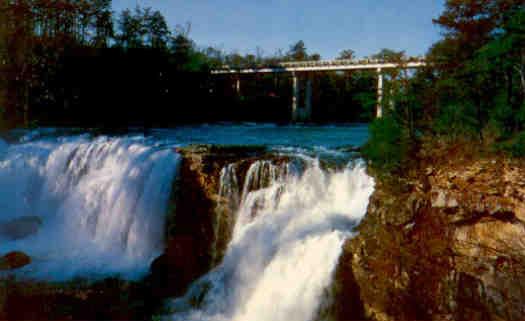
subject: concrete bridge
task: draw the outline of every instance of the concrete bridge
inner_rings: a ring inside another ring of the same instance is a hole
[[[285,62],[272,66],[266,66],[238,69],[227,66],[210,71],[215,75],[232,75],[235,80],[235,89],[239,95],[240,88],[241,75],[246,74],[271,73],[292,73],[292,78],[293,95],[292,104],[292,121],[307,121],[311,119],[312,111],[312,80],[314,72],[344,71],[351,70],[375,70],[377,74],[377,94],[376,117],[382,117],[383,113],[383,70],[394,69],[415,69],[425,67],[427,63],[421,58],[410,58],[405,61],[399,62],[384,62],[372,59],[357,60],[332,60],[310,61]],[[304,106],[299,106],[299,101],[304,101]],[[304,92],[304,99],[301,100],[301,92]]]

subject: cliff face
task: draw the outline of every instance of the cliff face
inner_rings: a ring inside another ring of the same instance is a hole
[[[523,163],[495,157],[487,159],[462,161],[455,163],[451,161],[424,168],[401,183],[385,183],[378,179],[376,190],[370,201],[367,215],[359,228],[359,236],[345,243],[345,255],[341,258],[335,282],[340,282],[337,297],[339,306],[350,302],[356,312],[336,310],[336,318],[342,320],[356,320],[365,318],[373,320],[524,320],[525,313],[525,187]]]

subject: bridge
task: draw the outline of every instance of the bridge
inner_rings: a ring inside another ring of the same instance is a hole
[[[246,74],[291,73],[292,77],[293,96],[292,101],[292,121],[307,121],[311,119],[312,111],[312,80],[314,72],[344,71],[357,70],[375,70],[377,74],[377,94],[376,117],[382,117],[383,113],[383,70],[394,69],[413,69],[422,68],[427,65],[424,59],[420,58],[410,58],[406,60],[398,62],[387,62],[374,59],[352,60],[348,59],[336,60],[303,61],[285,62],[279,63],[275,65],[244,68],[232,68],[225,66],[211,71],[212,75],[232,75],[235,79],[235,88],[238,95],[240,92],[240,75]],[[304,92],[304,106],[299,106],[301,96],[301,92]],[[305,89],[301,90],[303,82]]]

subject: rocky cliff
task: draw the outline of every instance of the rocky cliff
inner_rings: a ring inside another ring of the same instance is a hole
[[[421,162],[422,168],[397,179],[377,179],[376,190],[370,201],[368,213],[359,228],[359,236],[347,242],[337,271],[334,289],[337,299],[333,313],[338,320],[479,320],[525,320],[525,314],[525,169],[523,162],[494,156],[468,159],[456,159],[452,157],[445,161],[435,162]]]

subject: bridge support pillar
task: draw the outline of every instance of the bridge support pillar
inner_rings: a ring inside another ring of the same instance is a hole
[[[307,74],[304,83],[304,88],[301,87],[303,82],[300,77],[297,73],[292,73],[292,85],[293,89],[292,104],[292,122],[299,122],[310,121],[312,114],[312,78],[311,74]],[[301,99],[301,94],[304,93],[304,99]]]
[[[377,99],[376,114],[376,118],[381,118],[383,115],[383,76],[381,68],[378,68],[377,71],[378,80],[377,91]]]
[[[239,97],[240,95],[240,77],[236,77],[235,80],[235,91],[237,96]]]
[[[303,121],[310,121],[312,117],[312,74],[308,73],[306,81],[305,96],[305,105],[304,112],[305,112]]]
[[[298,106],[300,98],[299,79],[297,74],[293,72],[292,77],[292,87],[293,92],[292,99],[292,121],[295,122],[299,120],[299,108]]]

